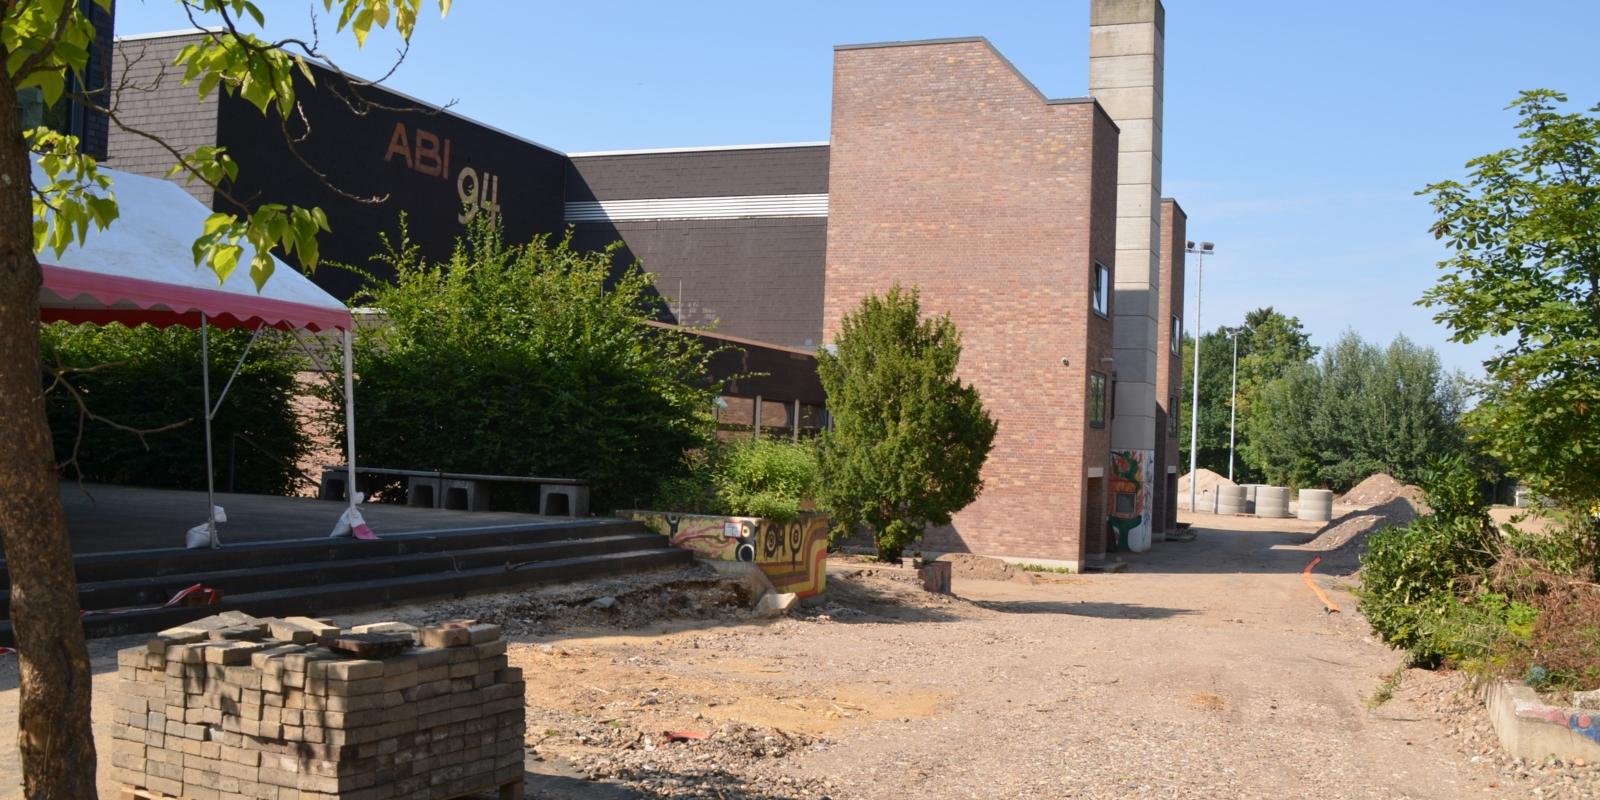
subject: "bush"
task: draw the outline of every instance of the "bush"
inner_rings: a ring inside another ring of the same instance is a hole
[[[1425,515],[1404,527],[1388,528],[1371,535],[1362,563],[1359,609],[1383,640],[1410,653],[1415,664],[1437,666],[1450,651],[1447,620],[1451,617],[1463,576],[1482,574],[1495,561],[1484,540],[1482,527],[1473,520],[1449,520],[1437,515]]]
[[[1538,689],[1600,690],[1600,586],[1552,571],[1539,561],[1507,552],[1495,569],[1490,581],[1497,592],[1537,612],[1525,634],[1495,654],[1494,664],[1499,674],[1526,679]]]
[[[1470,461],[1462,456],[1453,454],[1431,458],[1421,471],[1421,480],[1425,490],[1427,503],[1433,514],[1449,521],[1474,521],[1482,525],[1488,524],[1488,501],[1483,489],[1483,479],[1475,471]]]
[[[922,318],[918,292],[894,286],[885,296],[869,295],[841,323],[834,352],[818,353],[818,369],[834,424],[821,438],[824,500],[841,531],[863,523],[875,531],[877,556],[891,562],[931,524],[949,524],[952,514],[975,500],[982,488],[981,469],[993,445],[998,426],[984,408],[977,389],[955,377],[961,354],[961,335],[948,315]]]
[[[663,481],[685,473],[685,454],[708,444],[712,427],[711,408],[721,389],[708,378],[708,353],[693,335],[647,325],[661,305],[648,276],[634,267],[612,274],[614,248],[590,254],[574,251],[569,240],[540,236],[523,245],[505,242],[498,227],[478,223],[458,242],[449,264],[428,263],[406,242],[403,222],[400,242],[378,258],[394,267],[396,282],[371,281],[360,300],[383,310],[389,323],[357,339],[356,368],[359,462],[377,466],[516,475],[548,475],[588,479],[597,511],[642,502],[656,494]],[[529,509],[535,500],[508,493],[496,495],[497,506]],[[341,417],[329,421],[342,430]]]
[[[662,481],[651,504],[652,508],[677,512],[762,517],[783,521],[791,520],[802,511],[813,508],[820,483],[820,470],[815,445],[763,439],[716,443],[689,455],[680,473]]]
[[[792,519],[813,500],[820,483],[820,468],[815,447],[809,443],[790,443],[764,439],[738,442],[730,446],[716,472],[716,495],[725,509],[731,515],[763,517],[785,522]]]
[[[40,347],[47,371],[62,365],[74,371],[65,376],[94,414],[129,428],[147,430],[177,424],[175,428],[143,437],[91,419],[84,420],[79,441],[79,406],[66,386],[53,387],[46,400],[58,461],[67,462],[76,453],[76,469],[68,467],[67,476],[108,483],[183,489],[206,488],[199,331],[181,327],[167,328],[54,324],[42,326]],[[304,479],[296,464],[310,446],[292,402],[300,392],[294,377],[305,364],[293,342],[273,332],[264,332],[252,348],[213,420],[214,477],[219,490],[229,488],[230,449],[235,491],[290,495]],[[211,330],[209,340],[213,404],[251,337],[246,330]]]

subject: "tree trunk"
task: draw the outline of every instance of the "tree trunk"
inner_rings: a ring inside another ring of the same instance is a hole
[[[33,250],[29,158],[21,136],[15,90],[8,83],[0,87],[0,535],[11,583],[11,617],[20,663],[19,741],[25,797],[29,800],[77,800],[96,797],[96,756],[90,721],[91,674],[80,617],[74,567],[58,487],[54,450],[45,411],[40,368],[38,291],[43,277]]]

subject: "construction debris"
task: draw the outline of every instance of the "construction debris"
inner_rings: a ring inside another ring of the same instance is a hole
[[[261,620],[234,611],[164,631],[145,645],[118,652],[119,678],[113,733],[113,777],[133,796],[172,796],[190,798],[298,798],[302,800],[376,800],[401,797],[436,800],[499,788],[502,799],[523,796],[524,680],[520,669],[508,667],[499,627],[461,620],[408,632],[391,623],[363,626],[363,632],[345,631],[318,619]]]

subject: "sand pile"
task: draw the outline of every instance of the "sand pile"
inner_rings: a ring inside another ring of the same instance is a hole
[[[1388,474],[1379,472],[1362,481],[1341,497],[1336,498],[1336,502],[1360,508],[1368,508],[1384,505],[1398,498],[1405,498],[1414,506],[1420,509],[1425,509],[1424,492],[1420,487],[1404,484]]]
[[[1424,511],[1421,505],[1403,494],[1382,504],[1353,510],[1332,520],[1310,541],[1302,545],[1284,548],[1319,553],[1324,560],[1320,569],[1336,574],[1349,574],[1359,569],[1361,556],[1366,552],[1368,536],[1385,528],[1406,525]]]
[[[1178,483],[1178,490],[1181,496],[1190,492],[1191,476],[1195,476],[1196,490],[1201,493],[1212,492],[1219,486],[1232,486],[1237,485],[1224,476],[1208,469],[1200,468],[1194,472],[1180,476]]]
[[[938,561],[947,561],[951,563],[952,580],[958,582],[964,580],[1012,581],[1023,583],[1034,583],[1033,577],[1028,572],[999,559],[968,554],[953,553],[940,556]]]

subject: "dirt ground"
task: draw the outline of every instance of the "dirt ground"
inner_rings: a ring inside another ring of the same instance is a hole
[[[1198,515],[1196,542],[1157,544],[1151,553],[1125,555],[1125,572],[1082,576],[1037,574],[1034,582],[956,580],[956,598],[925,594],[901,570],[854,562],[831,571],[829,598],[785,620],[756,620],[727,588],[696,571],[340,616],[341,622],[471,615],[507,623],[512,663],[523,666],[528,683],[529,796],[547,798],[1123,798],[1496,798],[1600,796],[1600,771],[1589,767],[1520,764],[1495,754],[1482,712],[1457,676],[1398,670],[1400,657],[1372,639],[1343,578],[1317,579],[1343,613],[1328,614],[1299,574],[1313,554],[1285,548],[1309,540],[1316,524]],[[0,797],[15,797],[15,659],[0,660]],[[94,641],[97,736],[107,742],[115,650],[140,639]]]

